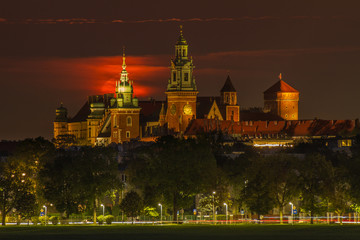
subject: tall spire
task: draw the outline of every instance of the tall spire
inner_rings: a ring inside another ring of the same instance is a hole
[[[184,26],[180,25],[180,33],[177,43],[177,45],[187,45],[187,41],[185,39],[183,35],[183,27]]]
[[[129,78],[128,80],[128,72],[126,70],[126,61],[125,52],[125,48],[123,45],[123,57],[122,70],[120,79],[121,83],[128,82]]]
[[[126,64],[125,57],[126,59],[125,54],[125,46],[123,46],[123,63],[122,66],[124,71],[126,68]]]
[[[191,91],[196,91],[196,87],[195,80],[192,74],[194,66],[193,67],[193,62],[191,56],[189,59],[188,50],[188,45],[183,35],[183,28],[180,24],[180,34],[177,41],[175,45],[175,58],[171,60],[171,76],[168,83],[168,91],[180,90]]]

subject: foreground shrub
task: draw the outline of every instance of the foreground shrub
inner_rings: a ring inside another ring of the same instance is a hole
[[[40,221],[41,225],[43,225],[47,224],[49,219],[48,218],[47,216],[40,216],[39,219],[39,223]]]
[[[52,222],[53,225],[57,225],[59,222],[59,220],[57,216],[53,216],[48,219]]]
[[[33,216],[32,218],[31,216],[31,222],[34,224],[32,225],[37,225],[39,222],[39,217],[37,216]]]
[[[99,215],[97,218],[97,222],[100,224],[103,224],[104,220],[104,216],[103,215]]]
[[[68,223],[68,219],[64,217],[60,217],[60,224],[63,225],[69,224]]]
[[[104,217],[106,224],[111,224],[114,220],[114,216],[112,215],[108,215]]]

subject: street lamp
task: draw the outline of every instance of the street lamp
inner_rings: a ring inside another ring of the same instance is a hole
[[[45,209],[45,226],[47,223],[47,208],[44,204],[43,206]]]
[[[293,226],[293,203],[289,202],[289,203],[291,206],[291,222]]]
[[[216,193],[214,190],[213,195],[213,220],[215,225],[216,223],[215,208],[215,197],[214,197]]]
[[[228,206],[225,202],[224,204],[226,208],[226,225],[228,222]]]
[[[160,220],[160,224],[162,224],[162,204],[159,203],[158,205],[160,206],[161,214]]]
[[[105,207],[102,203],[101,205],[103,209],[103,217],[105,212]]]

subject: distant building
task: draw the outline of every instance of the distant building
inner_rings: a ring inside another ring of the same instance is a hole
[[[264,108],[248,108],[240,107],[237,98],[237,92],[229,75],[219,92],[219,96],[199,96],[193,72],[195,67],[189,53],[188,45],[180,29],[180,35],[175,45],[175,57],[171,61],[170,72],[166,92],[167,98],[165,102],[152,99],[148,101],[139,101],[133,91],[133,83],[126,70],[126,59],[124,53],[120,79],[116,81],[114,93],[93,96],[89,96],[88,100],[73,118],[67,117],[67,109],[62,105],[56,109],[56,117],[54,123],[54,138],[63,140],[70,136],[76,140],[76,145],[107,145],[111,143],[119,143],[128,142],[132,140],[153,141],[159,136],[170,134],[183,135],[187,137],[192,137],[199,133],[213,131],[221,131],[238,140],[251,142],[255,146],[290,146],[295,139],[322,138],[331,138],[341,136],[349,136],[358,126],[358,122],[354,120],[299,120],[298,108],[299,92],[284,81],[283,81],[280,73],[279,81],[264,92]]]

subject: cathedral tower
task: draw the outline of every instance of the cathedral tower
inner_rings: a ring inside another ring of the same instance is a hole
[[[228,76],[223,87],[222,88],[220,92],[221,94],[221,105],[224,105],[226,108],[226,119],[224,120],[232,120],[236,122],[240,121],[239,106],[237,103],[237,93],[235,88],[234,87],[230,78],[230,76]]]
[[[63,108],[63,104],[61,103],[60,107],[56,109],[56,117],[54,123],[54,136],[55,140],[59,135],[67,135],[68,133],[68,123],[67,110],[64,106]]]
[[[180,26],[180,35],[176,44],[175,45],[175,59],[171,59],[170,71],[171,75],[169,79],[166,93],[167,95],[167,103],[166,120],[168,124],[168,128],[176,132],[184,132],[186,129],[191,119],[196,118],[196,100],[198,92],[193,74],[194,65],[192,59],[188,55],[188,46],[187,42],[183,36],[182,30],[182,26]]]
[[[110,103],[111,133],[110,142],[120,143],[125,141],[129,141],[140,136],[139,117],[140,112],[141,108],[139,106],[137,97],[133,96],[133,82],[129,78],[126,69],[125,53],[123,53],[123,58],[122,71],[120,74],[120,79],[116,83],[115,98],[111,99]]]
[[[264,110],[265,110],[282,118],[285,120],[298,120],[298,110],[299,92],[295,89],[282,80],[281,73],[279,76],[279,81],[272,86],[264,92]]]

